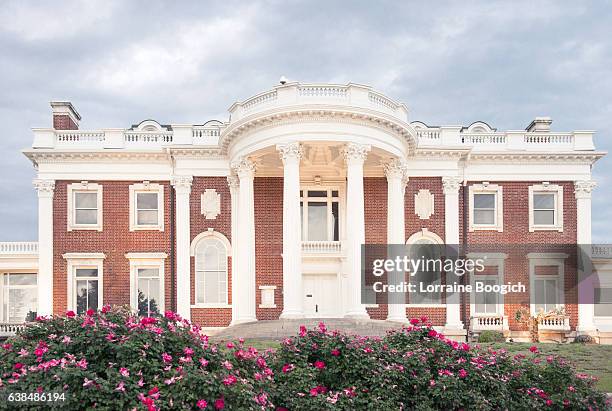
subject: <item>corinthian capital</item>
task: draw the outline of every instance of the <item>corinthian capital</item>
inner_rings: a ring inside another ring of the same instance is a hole
[[[591,198],[591,194],[593,189],[597,186],[597,182],[590,180],[583,180],[579,181],[574,181],[574,191],[576,199],[583,198]]]
[[[394,178],[398,178],[407,181],[407,166],[405,161],[396,158],[388,162],[383,164],[384,171],[386,176],[388,180]]]
[[[276,146],[276,150],[277,149],[283,162],[289,161],[293,160],[299,162],[303,155],[303,146],[298,142],[292,142],[290,143],[280,144]]]
[[[228,186],[230,187],[230,191],[232,189],[235,189],[239,187],[239,181],[238,177],[234,174],[232,174],[227,176]]]
[[[443,190],[444,194],[455,194],[455,195],[459,193],[459,189],[462,181],[461,177],[455,176],[446,176],[442,178]]]
[[[355,143],[349,143],[343,148],[342,153],[346,162],[348,163],[352,161],[357,161],[364,162],[371,147],[370,145],[366,145]]]
[[[189,175],[176,175],[171,177],[171,184],[174,188],[177,193],[184,193],[188,194],[191,192],[191,188],[193,179],[193,177]]]
[[[245,178],[253,178],[255,173],[256,167],[255,163],[247,158],[243,157],[237,161],[233,162],[231,166],[240,179]]]
[[[39,179],[33,179],[33,185],[37,191],[39,196],[53,196],[54,191],[55,187],[55,180]]]

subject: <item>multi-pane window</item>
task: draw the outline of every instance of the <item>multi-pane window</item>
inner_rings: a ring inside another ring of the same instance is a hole
[[[474,195],[473,218],[474,224],[481,225],[495,225],[496,209],[496,194],[492,193],[478,193]]]
[[[548,230],[563,231],[563,187],[559,185],[554,185],[546,183],[529,187],[529,227],[531,232],[538,230]]]
[[[498,299],[499,296],[498,293],[492,292],[487,292],[483,291],[481,292],[475,292],[474,297],[475,301],[474,308],[476,314],[490,314],[497,313]],[[481,283],[484,289],[488,286],[493,286],[498,284],[497,278],[479,279],[478,278],[474,281],[477,283]]]
[[[67,188],[68,204],[68,225],[67,230],[102,230],[102,185],[83,181],[84,182],[68,184]]]
[[[216,238],[209,238],[201,241],[198,245],[195,258],[196,278],[196,304],[227,304],[228,300],[228,279],[227,250],[223,242]]]
[[[97,192],[83,192],[77,191],[73,192],[74,198],[74,221],[76,225],[96,225],[98,212],[97,203]]]
[[[503,231],[503,203],[502,186],[484,183],[482,184],[476,184],[469,186],[469,227],[470,231],[481,230],[490,230]]]
[[[20,323],[25,322],[29,314],[37,313],[37,274],[29,273],[8,273],[3,275],[2,292],[2,321],[10,323]]]
[[[90,309],[97,310],[99,307],[99,303],[101,295],[101,291],[99,285],[100,282],[98,268],[96,267],[77,267],[74,272],[76,312],[79,314],[85,312]]]
[[[164,227],[164,204],[163,185],[146,182],[144,183],[134,184],[130,186],[130,231],[139,230],[158,230],[163,231]]]
[[[595,288],[594,293],[594,316],[612,317],[612,287],[600,288]]]
[[[161,310],[160,305],[161,301],[160,296],[160,275],[159,268],[155,267],[153,268],[137,268],[137,282],[138,286],[137,293],[138,311],[139,315],[149,317],[159,314]]]
[[[318,188],[314,190],[301,190],[300,193],[301,200],[300,204],[302,221],[302,241],[339,241],[339,195],[338,190],[333,189]]]
[[[558,284],[557,278],[536,278],[534,281],[534,294],[535,300],[534,304],[536,313],[540,311],[547,312],[557,308],[559,303]]]
[[[157,226],[159,223],[158,219],[159,215],[158,200],[158,192],[136,192],[136,221],[138,226]]]

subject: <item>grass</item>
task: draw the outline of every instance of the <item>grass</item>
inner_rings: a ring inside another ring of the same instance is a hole
[[[547,343],[543,344],[536,344],[540,352],[546,355],[553,355],[563,357],[573,365],[577,372],[584,373],[595,376],[599,378],[597,385],[598,389],[604,392],[612,393],[612,345],[580,344],[560,344]],[[480,346],[485,347],[490,346],[496,349],[504,348],[510,353],[514,354],[522,352],[528,355],[529,349],[534,344],[526,343],[481,343]],[[272,340],[247,340],[245,343],[260,350],[279,348],[280,342]]]

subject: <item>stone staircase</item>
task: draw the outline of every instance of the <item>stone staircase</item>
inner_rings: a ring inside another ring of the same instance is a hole
[[[306,319],[265,320],[235,325],[225,328],[211,335],[211,340],[221,341],[240,338],[262,340],[281,340],[285,338],[297,335],[302,324],[309,329],[317,328],[320,321],[324,323],[329,331],[338,330],[348,334],[356,334],[366,336],[384,336],[389,330],[396,329],[400,329],[404,324],[397,322],[393,322],[378,320],[360,320],[340,318],[304,318]]]

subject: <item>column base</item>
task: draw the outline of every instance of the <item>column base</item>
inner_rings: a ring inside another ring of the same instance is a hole
[[[254,317],[249,317],[245,318],[237,319],[231,321],[230,326],[247,323],[257,322],[258,320]]]
[[[283,312],[280,314],[279,319],[300,319],[304,318],[304,316],[303,312],[295,311],[286,311],[288,312]]]
[[[446,338],[460,342],[465,342],[467,338],[467,329],[463,328],[463,324],[448,324],[443,327],[442,333]]]

